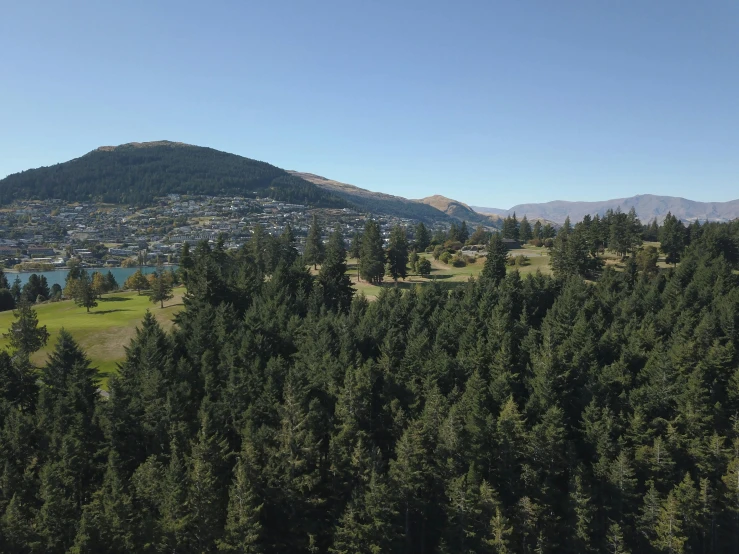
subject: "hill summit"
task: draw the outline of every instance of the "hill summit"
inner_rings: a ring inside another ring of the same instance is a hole
[[[163,140],[153,142],[129,143],[116,146],[102,146],[78,158],[51,166],[28,170],[8,176],[0,181],[0,203],[7,204],[18,199],[61,199],[67,201],[97,201],[120,204],[141,204],[150,202],[156,197],[172,193],[208,195],[216,196],[257,194],[288,202],[326,207],[349,207],[345,200],[301,178],[271,164],[209,148]]]
[[[110,152],[118,149],[133,148],[171,147],[195,147],[195,146],[187,143],[164,140],[159,141],[141,142],[131,142],[116,146],[101,146],[93,151],[97,151]]]
[[[417,202],[431,206],[444,213],[456,219],[478,224],[489,225],[494,225],[497,221],[501,219],[498,215],[492,214],[485,214],[475,211],[465,203],[452,199],[437,194],[417,200]]]

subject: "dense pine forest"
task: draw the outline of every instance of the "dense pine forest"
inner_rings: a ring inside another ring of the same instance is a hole
[[[13,347],[0,355],[0,551],[21,553],[154,552],[332,553],[739,552],[739,277],[736,273],[739,224],[684,226],[670,220],[661,234],[678,242],[668,269],[630,262],[642,251],[626,240],[624,272],[593,264],[591,221],[581,222],[557,236],[552,247],[561,258],[554,276],[507,273],[506,253],[496,233],[480,277],[450,291],[436,284],[404,292],[390,285],[372,302],[354,294],[347,276],[343,237],[334,232],[314,276],[287,237],[270,242],[269,256],[258,239],[234,253],[204,243],[183,252],[182,278],[187,287],[185,306],[171,332],[165,332],[150,314],[142,322],[106,398],[98,392],[99,375],[69,334],[62,333],[46,365],[35,368],[28,359],[48,338],[31,308],[21,307],[9,336]]]
[[[156,197],[174,193],[217,196],[224,195],[244,195],[255,193],[283,201],[325,207],[349,207],[349,203],[309,182],[272,165],[212,149],[165,141],[149,143],[137,143],[97,149],[81,157],[67,162],[17,173],[0,180],[0,204],[7,204],[16,200],[39,199],[59,199],[67,201],[94,201],[127,204],[148,204]]]

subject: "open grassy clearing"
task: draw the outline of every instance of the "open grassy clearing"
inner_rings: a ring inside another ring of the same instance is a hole
[[[407,289],[419,285],[423,286],[435,281],[451,288],[458,286],[472,278],[477,278],[484,267],[485,257],[478,257],[475,262],[463,267],[455,267],[434,259],[430,254],[423,253],[419,255],[430,260],[432,268],[429,278],[425,278],[418,275],[410,275],[404,280],[399,280],[397,284],[387,275],[381,286],[373,285],[363,281],[358,281],[357,274],[357,259],[348,259],[348,273],[357,292],[362,293],[370,300],[376,298],[382,287],[397,287]],[[549,257],[547,248],[527,246],[523,248],[509,251],[512,257],[524,255],[529,256],[529,265],[520,267],[509,266],[508,271],[518,270],[522,276],[540,271],[544,274],[550,274]]]
[[[49,352],[53,349],[60,329],[64,328],[69,332],[86,352],[93,364],[103,375],[103,388],[107,383],[108,374],[116,371],[116,364],[124,359],[125,355],[124,347],[128,345],[143,317],[146,311],[150,310],[165,329],[171,328],[174,315],[182,308],[182,296],[185,291],[184,287],[174,289],[174,298],[165,304],[163,309],[151,303],[148,297],[134,292],[111,293],[98,300],[98,306],[87,313],[85,309],[78,307],[71,301],[43,304],[35,307],[40,325],[46,325],[51,336],[46,346],[31,358],[36,365],[43,365]],[[0,313],[0,331],[6,332],[13,320],[12,311]],[[0,336],[0,347],[7,347],[7,341]]]

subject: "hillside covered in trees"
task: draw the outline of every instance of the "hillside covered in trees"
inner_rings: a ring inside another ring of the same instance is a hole
[[[341,235],[333,233],[316,276],[310,273],[288,236],[267,241],[260,235],[235,254],[204,243],[183,254],[182,277],[188,289],[184,307],[171,333],[164,332],[150,314],[143,320],[105,400],[96,390],[98,375],[70,336],[63,334],[45,366],[32,368],[28,357],[46,338],[31,309],[21,309],[10,333],[13,349],[0,354],[0,542],[8,552],[330,552],[335,553],[736,552],[739,547],[739,285],[736,258],[739,224],[701,225],[682,244],[675,267],[661,272],[601,270],[589,284],[575,271],[558,271],[555,277],[506,272],[506,250],[495,233],[481,277],[449,292],[434,284],[418,289],[385,288],[374,303],[352,294]],[[575,226],[561,245],[577,244],[587,229]],[[372,256],[370,242],[363,238],[360,256]],[[370,221],[364,237],[377,234]]]
[[[154,197],[173,193],[207,195],[245,195],[253,193],[292,203],[299,203],[325,207],[348,207],[346,201],[300,178],[272,165],[212,149],[167,141],[125,144],[117,147],[101,147],[81,157],[67,162],[17,173],[0,180],[0,204],[6,204],[19,199],[60,199],[68,201],[97,201],[114,203],[141,204],[151,202]]]

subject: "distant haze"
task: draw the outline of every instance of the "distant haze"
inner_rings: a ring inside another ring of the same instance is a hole
[[[580,220],[586,215],[602,215],[609,209],[627,212],[633,207],[642,223],[656,218],[660,222],[669,212],[684,221],[729,221],[739,217],[739,200],[724,202],[699,202],[677,197],[651,195],[647,194],[624,198],[614,199],[596,202],[583,202],[555,201],[543,203],[520,204],[508,209],[503,209],[472,206],[474,210],[480,213],[504,216],[515,213],[519,219],[525,215],[530,219],[540,218],[562,223],[568,215],[574,221]]]

